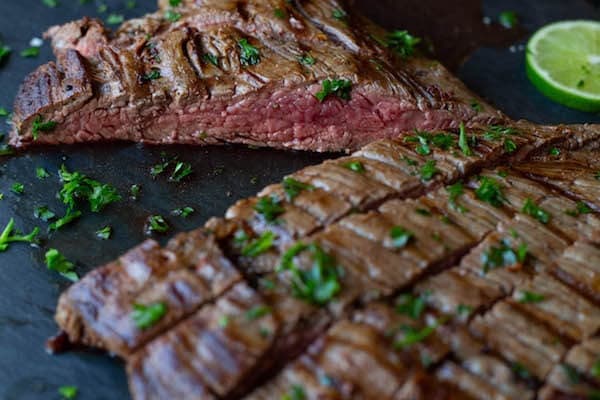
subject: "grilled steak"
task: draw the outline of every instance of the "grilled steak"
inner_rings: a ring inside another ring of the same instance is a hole
[[[600,320],[600,225],[597,175],[600,166],[592,156],[600,141],[598,126],[539,127],[522,122],[511,125],[405,134],[403,140],[382,140],[370,144],[351,155],[306,168],[265,189],[256,197],[237,202],[224,217],[210,220],[203,229],[178,236],[163,249],[149,241],[113,263],[94,271],[63,293],[59,303],[56,320],[71,342],[96,346],[120,355],[126,362],[134,399],[481,399],[587,399],[600,391],[598,372]],[[164,304],[164,312],[149,326],[135,325],[135,307]],[[561,148],[560,156],[548,155],[551,147]]]
[[[502,121],[505,117],[470,92],[440,64],[404,49],[400,41],[357,15],[337,1],[321,0],[288,1],[284,0],[184,0],[179,7],[171,8],[165,0],[158,12],[126,22],[115,32],[110,32],[98,21],[87,18],[50,29],[46,36],[51,39],[57,60],[40,67],[26,78],[15,101],[11,143],[16,146],[110,140],[121,140],[157,143],[212,144],[226,142],[321,151],[355,150],[376,139],[395,136],[414,129],[429,130],[457,127],[461,123]]]

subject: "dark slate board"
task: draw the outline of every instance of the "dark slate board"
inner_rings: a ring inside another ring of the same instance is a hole
[[[59,385],[72,384],[80,387],[80,399],[129,399],[122,363],[106,355],[93,352],[75,352],[53,357],[44,352],[44,341],[57,330],[52,320],[57,297],[69,284],[57,274],[47,271],[43,263],[43,254],[48,247],[55,247],[76,263],[80,274],[110,260],[144,239],[143,222],[149,214],[167,215],[174,232],[200,226],[209,216],[220,215],[235,200],[255,193],[266,184],[278,181],[287,173],[324,159],[324,155],[251,149],[235,146],[205,148],[165,147],[149,147],[127,144],[38,149],[16,157],[0,159],[0,191],[6,195],[0,203],[0,224],[3,228],[10,217],[14,217],[18,228],[29,232],[35,224],[45,229],[45,224],[32,216],[35,206],[46,205],[60,214],[64,209],[55,197],[59,185],[56,173],[61,164],[114,184],[125,196],[131,184],[142,184],[142,197],[136,202],[127,199],[97,215],[87,214],[78,222],[45,239],[40,248],[16,244],[0,256],[0,397],[5,400],[58,399],[57,389]],[[525,118],[538,122],[600,122],[600,116],[575,112],[546,100],[527,81],[523,71],[523,53],[505,48],[479,48],[458,70],[459,76],[473,89],[513,117]],[[99,2],[80,5],[78,0],[60,0],[59,8],[49,9],[39,0],[4,0],[0,6],[0,30],[4,39],[15,51],[0,70],[0,105],[10,108],[17,86],[27,72],[51,57],[47,43],[37,59],[22,59],[18,54],[34,36],[40,36],[45,27],[87,15],[96,15]],[[425,18],[428,22],[416,21],[407,15],[423,15],[446,0],[410,2],[411,13],[403,13],[404,1],[382,0],[377,2],[356,1],[363,11],[390,28],[405,26],[427,33],[446,54],[452,55],[453,46],[443,32],[470,31],[473,21]],[[600,19],[598,7],[584,0],[490,1],[484,3],[484,15],[495,16],[505,9],[518,11],[525,28],[530,32],[551,21],[568,18]],[[162,150],[194,165],[194,177],[181,184],[170,183],[165,178],[151,179],[148,169],[159,160]],[[138,0],[139,5],[131,10],[125,10],[125,0],[105,1],[110,10],[131,17],[153,10],[154,0]],[[171,209],[188,205],[197,209],[196,214],[186,220],[168,215]],[[95,238],[94,231],[108,224],[114,227],[114,237],[107,242]],[[42,182],[35,178],[36,166],[44,166],[53,176]],[[17,181],[25,184],[25,194],[18,196],[10,192],[10,186]],[[478,2],[464,1],[470,7]]]

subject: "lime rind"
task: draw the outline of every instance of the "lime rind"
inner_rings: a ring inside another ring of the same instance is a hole
[[[532,83],[544,94],[555,101],[569,107],[588,112],[600,112],[600,22],[592,21],[578,20],[560,22],[548,25],[534,34],[527,45],[526,66],[527,74]]]

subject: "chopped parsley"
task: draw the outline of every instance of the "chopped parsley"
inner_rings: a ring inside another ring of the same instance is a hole
[[[228,326],[230,321],[230,317],[227,315],[221,315],[218,320],[217,322],[219,327],[221,328],[225,328]]]
[[[0,42],[0,63],[4,61],[9,56],[11,52],[11,48],[7,46]]]
[[[482,107],[480,103],[478,101],[474,100],[473,100],[470,105],[473,110],[477,112],[481,112],[482,111]]]
[[[420,172],[421,179],[424,181],[428,181],[432,180],[434,176],[440,172],[436,167],[436,160],[429,160],[421,167]]]
[[[82,213],[78,210],[67,210],[67,213],[62,217],[58,219],[49,225],[49,229],[50,231],[57,230],[77,219],[81,217]]]
[[[169,178],[170,181],[179,182],[184,178],[191,174],[193,172],[192,169],[191,164],[182,162],[177,162],[177,163],[173,172]]]
[[[133,311],[131,317],[134,323],[138,329],[144,330],[153,327],[159,320],[163,318],[167,311],[167,305],[163,302],[158,302],[149,305],[133,304]]]
[[[280,204],[282,203],[276,195],[272,195],[268,197],[261,197],[257,202],[254,207],[254,209],[258,214],[262,215],[267,222],[272,222],[276,220],[279,216],[285,212],[285,208]]]
[[[40,55],[40,47],[36,46],[30,46],[20,52],[21,57],[28,58],[34,58]]]
[[[430,144],[431,144],[443,150],[449,150],[455,143],[455,139],[453,135],[441,133],[433,134],[429,132],[415,130],[415,135],[405,137],[404,142],[413,142],[418,143],[415,149],[416,152],[421,155],[427,155],[431,154],[431,149]]]
[[[423,341],[427,339],[430,335],[434,333],[438,326],[437,322],[435,324],[429,325],[421,329],[417,329],[411,326],[405,325],[399,328],[403,334],[402,338],[395,341],[393,346],[397,349],[404,349],[412,345]]]
[[[36,141],[40,132],[49,132],[55,129],[57,122],[53,121],[49,121],[43,122],[42,116],[38,115],[34,120],[32,124],[32,136]]]
[[[304,390],[302,386],[298,385],[292,385],[291,389],[285,394],[282,396],[280,400],[306,400],[307,397]]]
[[[166,11],[164,16],[165,16],[166,19],[171,22],[176,22],[180,20],[182,16],[182,14],[173,10],[170,9]]]
[[[56,8],[57,7],[59,3],[58,0],[42,0],[42,3],[48,7],[52,8]]]
[[[505,11],[500,13],[499,18],[498,20],[501,25],[508,29],[514,28],[518,23],[518,19],[517,14],[513,11]]]
[[[385,45],[396,53],[403,58],[407,58],[413,55],[415,51],[416,47],[421,41],[421,39],[415,36],[411,35],[408,31],[404,30],[397,30],[387,34],[385,41]]]
[[[48,269],[57,272],[64,277],[70,281],[75,282],[79,280],[77,273],[73,270],[74,268],[74,264],[66,259],[58,250],[51,248],[45,254],[45,262]]]
[[[464,123],[461,122],[460,127],[459,141],[458,143],[459,147],[465,156],[472,156],[473,154],[469,146],[469,140],[467,136],[465,127]]]
[[[580,201],[576,203],[576,208],[574,209],[565,211],[565,215],[566,214],[573,217],[577,217],[581,215],[588,214],[592,213],[593,211],[585,202],[581,201]]]
[[[251,257],[255,257],[266,252],[271,249],[274,245],[274,241],[276,237],[272,231],[266,231],[259,237],[254,240],[249,242],[243,247],[241,252],[243,256]]]
[[[559,156],[561,153],[560,149],[559,149],[555,147],[555,148],[550,149],[549,154],[553,156]]]
[[[187,206],[185,207],[176,209],[171,212],[172,215],[181,217],[186,218],[195,212],[194,208]]]
[[[16,194],[20,195],[23,194],[25,189],[23,184],[19,182],[15,182],[11,187],[11,191]]]
[[[109,240],[112,234],[112,227],[110,226],[106,226],[100,229],[101,230],[96,231],[96,237],[103,240]]]
[[[493,178],[487,177],[481,177],[479,181],[480,184],[475,193],[477,198],[490,204],[495,207],[500,207],[505,203],[506,199],[503,193],[502,188],[499,182]]]
[[[112,13],[110,14],[109,14],[106,20],[107,24],[112,25],[117,25],[123,23],[124,19],[124,16],[120,14],[116,14]]]
[[[121,197],[113,186],[105,184],[90,178],[83,174],[78,172],[69,172],[63,164],[59,172],[63,186],[59,193],[59,199],[68,206],[68,210],[76,210],[76,204],[79,199],[88,201],[91,212],[99,212],[111,203],[121,200]]]
[[[271,308],[267,306],[263,305],[257,305],[248,310],[245,314],[246,319],[250,321],[256,320],[261,318],[271,313]]]
[[[141,190],[141,186],[137,184],[133,184],[130,188],[130,198],[135,201],[139,198]]]
[[[51,220],[56,217],[56,214],[50,210],[47,206],[39,206],[41,207],[37,207],[34,211],[34,217],[42,220],[45,222],[47,222]]]
[[[36,177],[41,180],[46,178],[50,176],[48,172],[42,167],[37,167],[36,170]]]
[[[75,399],[78,393],[78,389],[76,386],[70,385],[63,385],[65,386],[60,386],[58,389],[58,393],[61,395],[64,400],[71,400]]]
[[[323,305],[329,302],[333,297],[339,293],[341,289],[340,278],[342,273],[341,269],[336,263],[335,259],[316,244],[311,244],[307,245],[299,242],[288,249],[283,255],[276,271],[289,271],[291,274],[291,283],[294,296],[316,305]],[[304,252],[309,252],[312,259],[312,265],[310,269],[306,270],[300,269],[294,262],[294,258]]]
[[[537,205],[529,198],[527,198],[522,208],[522,212],[536,219],[546,225],[549,221],[551,216],[548,212]]]
[[[161,71],[159,68],[153,67],[155,68],[151,68],[151,70],[142,76],[142,80],[143,82],[147,82],[159,79],[161,78]]]
[[[275,8],[277,9],[274,9],[273,13],[275,17],[281,19],[285,19],[286,17],[286,13],[283,9],[279,8]]]
[[[260,57],[260,53],[259,49],[253,46],[249,43],[247,39],[241,39],[237,42],[240,49],[240,61],[243,66],[251,66],[259,64],[261,60]]]
[[[518,295],[518,302],[521,303],[525,304],[532,303],[537,303],[542,302],[545,298],[545,296],[541,294],[525,290],[525,291],[520,292]]]
[[[464,213],[468,211],[464,206],[458,204],[458,199],[465,193],[463,183],[459,181],[447,187],[447,190],[449,194],[449,203],[451,208],[461,213]]]
[[[39,232],[39,228],[35,227],[29,235],[23,235],[16,231],[14,227],[15,223],[13,218],[11,218],[4,229],[0,235],[0,252],[6,251],[11,243],[19,242],[32,243],[36,243]]]
[[[334,95],[344,100],[351,100],[352,81],[343,79],[327,79],[322,82],[322,88],[315,96],[320,102],[324,102],[329,96]]]
[[[167,232],[170,228],[169,224],[166,221],[161,215],[153,215],[148,218],[146,224],[146,229],[145,229],[148,234],[155,232],[159,233],[163,233]]]
[[[334,9],[332,13],[332,17],[335,19],[342,21],[344,21],[346,20],[348,15],[347,14],[344,10],[340,9]]]
[[[581,378],[579,374],[575,368],[570,365],[566,364],[560,364],[561,368],[562,368],[564,373],[568,379],[570,384],[575,385],[579,383]]]
[[[420,318],[426,307],[426,303],[429,293],[424,293],[418,296],[414,296],[413,294],[407,293],[399,296],[396,305],[396,312],[400,314],[408,316],[413,319],[417,320]]]
[[[508,135],[517,135],[519,132],[515,128],[497,125],[493,125],[488,128],[484,134],[484,139],[492,141],[496,141]]]
[[[528,255],[528,247],[525,243],[521,243],[515,248],[512,247],[509,239],[504,239],[496,246],[492,246],[486,251],[481,254],[481,260],[483,267],[483,273],[485,274],[491,270],[498,268],[516,266],[524,263]]]
[[[299,62],[305,65],[313,66],[316,62],[315,58],[309,53],[305,53],[299,58]]]
[[[414,234],[408,230],[401,226],[393,226],[390,231],[390,236],[392,240],[392,244],[394,248],[403,248],[414,238]]]
[[[364,165],[359,161],[354,160],[356,161],[350,161],[343,164],[341,165],[345,168],[348,169],[357,173],[364,173],[365,171]]]
[[[5,117],[9,116],[10,113],[9,112],[6,108],[2,107],[0,107],[0,117]]]
[[[182,0],[169,0],[169,5],[172,7],[176,7],[180,5],[181,5]]]
[[[217,67],[219,66],[217,56],[214,55],[209,53],[206,53],[202,55],[203,60]]]
[[[304,183],[290,177],[285,177],[282,184],[285,193],[288,200],[291,201],[296,197],[303,191],[306,190],[310,191],[315,190],[315,187],[309,184]]]

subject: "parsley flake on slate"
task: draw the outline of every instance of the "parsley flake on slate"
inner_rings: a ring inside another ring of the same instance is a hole
[[[275,221],[278,216],[282,214],[285,210],[281,203],[279,199],[276,195],[272,195],[268,197],[261,197],[257,202],[254,207],[254,209],[258,214],[262,215],[267,222],[271,222]]]
[[[8,248],[10,243],[18,242],[31,243],[36,243],[39,232],[39,228],[35,227],[29,235],[23,235],[16,231],[14,227],[15,223],[13,218],[11,218],[4,229],[0,235],[0,252],[5,252]]]
[[[0,42],[0,63],[4,61],[9,56],[11,52],[11,48]]]
[[[304,183],[290,177],[285,177],[282,184],[285,193],[288,200],[291,201],[301,193],[301,192],[306,190],[311,191],[315,190],[315,187],[309,184]]]
[[[221,315],[218,320],[218,326],[221,328],[225,328],[229,325],[230,319],[231,318],[227,315]]]
[[[421,179],[424,181],[428,181],[432,180],[434,176],[440,172],[436,167],[436,160],[429,160],[421,167],[420,172]]]
[[[173,172],[169,178],[169,180],[176,182],[180,182],[181,180],[189,175],[193,172],[191,164],[182,162],[177,162],[177,163]]]
[[[267,306],[263,305],[256,305],[246,312],[245,315],[246,319],[250,321],[259,319],[271,313],[271,308]]]
[[[43,122],[42,116],[38,115],[34,120],[32,124],[32,136],[36,141],[40,132],[49,132],[55,129],[57,122],[53,121],[49,121]]]
[[[575,385],[579,383],[581,379],[581,378],[579,374],[575,368],[570,365],[566,364],[560,364],[561,367],[564,373],[568,379],[570,384]]]
[[[39,206],[41,207],[37,207],[34,211],[34,217],[42,220],[46,222],[50,221],[51,220],[56,217],[56,214],[50,210],[47,206]]]
[[[112,25],[116,25],[120,24],[124,22],[124,16],[120,14],[116,14],[112,13],[114,14],[109,14],[109,15],[106,20],[107,24]]]
[[[112,234],[112,227],[108,226],[106,226],[100,229],[101,230],[96,231],[96,237],[100,238],[98,239],[106,240],[110,239],[110,238]]]
[[[514,28],[517,24],[518,23],[518,19],[517,14],[513,11],[505,11],[500,13],[499,18],[498,20],[501,25],[508,29]]]
[[[485,274],[493,269],[504,267],[511,267],[523,264],[526,260],[528,253],[528,246],[524,243],[519,244],[517,248],[513,248],[511,245],[510,240],[504,238],[498,245],[492,246],[486,251],[482,253],[481,258],[483,266],[483,273]]]
[[[161,233],[165,233],[170,229],[169,225],[164,218],[160,215],[153,215],[147,218],[146,227],[145,231],[149,234],[154,232]]]
[[[473,310],[474,309],[470,306],[463,304],[459,304],[457,307],[456,312],[459,316],[464,318],[469,316]]]
[[[5,117],[9,116],[10,113],[9,112],[6,108],[2,107],[0,107],[0,117]]]
[[[408,293],[399,296],[396,305],[396,312],[400,314],[406,315],[413,319],[417,320],[420,318],[426,307],[426,303],[428,295],[428,292],[418,296]]]
[[[133,184],[130,188],[130,198],[135,201],[138,200],[139,197],[141,192],[141,186],[137,184]]]
[[[268,251],[273,247],[276,236],[272,231],[266,231],[259,237],[254,240],[247,243],[243,248],[241,252],[243,256],[251,257],[255,257]]]
[[[78,389],[76,386],[70,385],[63,385],[65,386],[60,386],[58,389],[58,393],[61,395],[64,400],[71,400],[75,399],[78,393]]]
[[[320,91],[316,93],[315,97],[317,98],[319,102],[323,102],[330,96],[334,95],[341,99],[346,100],[351,100],[352,81],[343,79],[327,79],[322,82],[322,87]]]
[[[414,234],[401,226],[393,226],[390,231],[390,236],[392,240],[392,244],[394,248],[402,248],[406,246],[410,241],[410,240],[414,238]]]
[[[413,55],[415,51],[416,46],[421,42],[421,39],[415,36],[411,35],[408,31],[404,30],[397,30],[390,33],[386,35],[385,45],[396,53],[403,58],[407,58]]]
[[[500,207],[505,203],[506,199],[502,191],[502,187],[498,181],[492,178],[488,177],[481,177],[479,181],[480,185],[477,189],[475,193],[477,198],[490,204],[495,207]]]
[[[518,300],[519,302],[524,304],[533,303],[537,303],[541,302],[545,299],[544,295],[537,293],[529,291],[523,291],[518,294]]]
[[[19,182],[15,182],[11,187],[11,191],[16,194],[20,195],[23,194],[25,189],[23,184]]]
[[[68,206],[68,210],[75,210],[79,199],[88,201],[91,212],[100,212],[108,205],[114,202],[121,200],[121,197],[113,186],[94,180],[79,172],[69,172],[63,164],[59,172],[63,186],[59,193],[59,199]]]
[[[550,214],[545,210],[540,207],[536,204],[529,198],[527,198],[522,208],[522,212],[536,219],[544,224],[548,223],[550,219]]]
[[[148,305],[136,304],[133,305],[133,311],[131,316],[137,328],[143,330],[150,328],[156,324],[159,320],[163,318],[167,311],[167,305],[163,302],[158,302],[153,304]]]
[[[291,283],[294,296],[317,305],[325,305],[336,295],[340,292],[341,288],[340,279],[342,273],[341,269],[336,263],[335,259],[316,244],[306,244],[298,242],[287,250],[282,256],[280,263],[277,268],[278,272],[288,271],[291,275]],[[294,262],[294,258],[304,252],[309,252],[312,260],[312,266],[308,269],[300,269]]]
[[[341,165],[345,168],[357,173],[364,173],[365,171],[364,164],[363,166],[362,162],[358,161],[354,160],[356,161],[350,161],[343,164]]]
[[[67,210],[67,213],[62,217],[58,219],[51,224],[50,224],[48,229],[51,231],[57,230],[77,219],[81,217],[82,213],[78,210]]]
[[[73,270],[74,264],[66,259],[58,250],[51,248],[45,254],[45,262],[48,269],[57,272],[64,277],[69,280],[75,282],[79,280],[77,273]]]
[[[194,208],[187,206],[185,207],[179,208],[172,211],[171,214],[175,216],[179,216],[185,218],[186,218],[195,212]]]
[[[241,39],[237,42],[240,49],[240,61],[243,66],[251,66],[259,64],[261,60],[260,57],[260,53],[259,49],[253,46],[249,43],[247,39]]]
[[[33,58],[39,56],[40,52],[40,47],[34,46],[32,46],[25,49],[20,52],[21,57],[28,58]]]
[[[467,136],[465,127],[464,123],[461,122],[460,126],[459,141],[458,143],[459,147],[465,156],[472,156],[473,154],[469,146],[469,140]]]
[[[56,8],[59,4],[58,0],[42,0],[42,3],[48,7],[52,8]]]
[[[50,174],[42,167],[37,167],[36,170],[36,177],[41,180],[46,178],[50,176]]]

